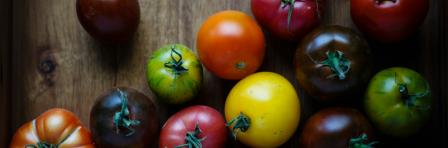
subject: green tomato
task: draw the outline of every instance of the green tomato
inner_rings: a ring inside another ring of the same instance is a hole
[[[168,45],[161,48],[154,52],[149,59],[147,65],[147,69],[146,73],[148,84],[151,89],[161,101],[171,104],[180,104],[190,100],[195,97],[198,93],[202,84],[203,75],[202,74],[202,67],[200,62],[197,57],[192,50],[185,46],[180,44],[175,44],[171,45]]]
[[[407,137],[416,133],[423,126],[430,116],[431,110],[431,104],[432,100],[430,92],[430,88],[428,82],[418,73],[410,69],[397,67],[386,69],[376,74],[372,79],[367,89],[364,105],[368,116],[376,127],[384,133],[397,137]]]

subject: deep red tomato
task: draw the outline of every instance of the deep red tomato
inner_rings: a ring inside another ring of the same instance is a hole
[[[259,23],[266,28],[273,34],[278,37],[285,40],[294,41],[298,41],[320,24],[323,13],[323,8],[324,8],[322,0],[252,0],[251,3],[252,12]]]
[[[201,61],[209,71],[221,78],[235,80],[241,79],[255,72],[260,66],[263,60],[265,52],[265,42],[263,32],[256,22],[249,16],[242,12],[236,11],[222,11],[211,16],[203,23],[198,33],[197,42],[198,53]]]
[[[196,147],[201,146],[205,148],[211,148],[224,147],[225,143],[227,139],[227,130],[225,121],[223,117],[219,112],[212,108],[207,106],[197,105],[199,106],[195,106],[189,107],[178,112],[169,118],[164,125],[160,135],[159,148],[173,148],[178,146],[187,147]]]
[[[157,141],[157,134],[159,130],[159,120],[156,106],[152,100],[143,94],[132,88],[121,87],[109,90],[99,97],[91,110],[90,117],[90,127],[96,146],[108,148],[124,147],[131,148],[141,148],[150,146]]]
[[[62,147],[91,148],[95,147],[91,138],[90,132],[84,127],[79,119],[71,112],[64,109],[56,108],[48,110],[32,121],[28,122],[18,129],[13,138],[10,147],[13,148],[45,148]]]
[[[371,67],[371,55],[367,42],[355,32],[348,28],[337,26],[325,26],[314,30],[303,39],[296,52],[295,59],[295,67],[296,77],[299,83],[307,93],[316,98],[323,101],[334,101],[349,98],[349,96],[355,92],[362,91],[364,84],[366,84],[370,77]]]
[[[424,20],[427,14],[429,7],[429,0],[351,0],[351,15],[354,22],[360,30],[368,36],[378,41],[387,43],[390,42],[394,42],[406,39],[413,33],[414,33]]]
[[[312,116],[307,122],[302,133],[300,141],[301,145],[306,148],[371,148],[373,144],[376,144],[372,140],[373,137],[372,128],[368,121],[361,113],[354,109],[348,108],[343,108],[335,107],[322,110]]]
[[[77,0],[76,5],[77,15],[79,20],[81,24],[88,33],[96,39],[108,43],[122,43],[127,41],[131,39],[138,26],[140,19],[140,10],[138,0]]]

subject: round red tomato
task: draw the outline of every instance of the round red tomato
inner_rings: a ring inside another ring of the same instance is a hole
[[[12,139],[10,147],[13,148],[42,148],[65,147],[90,148],[95,147],[89,131],[84,127],[79,119],[71,112],[64,109],[57,108],[48,110],[32,121],[28,122],[18,129]]]
[[[370,37],[376,40],[383,42],[394,42],[402,40],[408,37],[417,30],[424,20],[427,14],[429,7],[429,0],[351,0],[351,15],[354,22],[361,31],[366,34]]]
[[[169,118],[164,125],[160,135],[159,148],[173,148],[178,146],[187,147],[200,147],[209,148],[224,147],[225,143],[227,139],[227,130],[225,121],[221,114],[213,108],[206,106],[199,105],[195,106],[189,107],[178,112]]]
[[[252,12],[259,23],[266,28],[273,34],[278,37],[285,40],[294,41],[298,41],[320,24],[322,18],[324,6],[322,0],[251,0],[251,6]]]
[[[225,79],[238,80],[256,71],[260,66],[263,60],[265,52],[265,42],[263,32],[256,22],[249,16],[240,11],[222,11],[211,16],[203,23],[199,31],[197,39],[197,44],[200,60],[209,71],[221,78]]]
[[[372,140],[373,133],[372,128],[368,121],[361,113],[354,109],[348,108],[343,108],[335,107],[322,110],[317,113],[310,118],[305,125],[304,130],[301,136],[301,145],[305,148],[329,148],[327,147],[336,148],[371,148],[373,144],[376,144]]]
[[[98,40],[108,43],[122,43],[127,41],[131,39],[138,26],[140,19],[140,10],[138,0],[77,0],[76,5],[77,15],[79,20],[81,24],[88,33],[93,37]]]

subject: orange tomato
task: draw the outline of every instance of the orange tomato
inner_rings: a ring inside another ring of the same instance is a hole
[[[228,10],[230,11],[223,11],[210,16],[202,25],[198,33],[197,44],[200,60],[209,71],[221,78],[232,80],[239,80],[255,72],[260,66],[263,60],[265,52],[265,42],[263,32],[254,19],[242,12]]]
[[[57,109],[51,109],[42,114],[34,120],[29,122],[25,124],[17,130],[12,140],[10,147],[13,148],[36,147],[34,148],[47,147],[72,148],[72,147],[83,148],[94,148],[93,142],[91,138],[90,132],[83,126],[78,118],[71,112],[64,109],[55,108]]]

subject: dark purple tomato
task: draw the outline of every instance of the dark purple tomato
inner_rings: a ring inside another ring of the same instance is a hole
[[[312,96],[322,101],[334,101],[348,98],[355,92],[363,91],[365,84],[367,84],[371,74],[371,55],[369,47],[366,41],[359,35],[353,31],[351,29],[339,26],[325,26],[314,30],[304,38],[296,50],[295,59],[295,73],[299,83],[306,92]]]
[[[91,110],[90,117],[90,129],[95,143],[97,147],[108,147],[106,148],[118,147],[137,148],[146,147],[156,142],[159,128],[159,119],[157,109],[155,103],[149,98],[143,94],[132,88],[121,87],[109,90],[99,97]]]
[[[140,10],[138,0],[77,0],[76,5],[77,15],[79,20],[81,24],[88,33],[97,40],[108,43],[116,44],[123,43],[131,39],[138,26],[140,19]]]
[[[354,109],[346,108],[335,107],[322,110],[312,116],[307,122],[304,128],[300,141],[301,146],[305,148],[350,148],[369,148],[377,142],[373,141],[372,142],[373,134],[372,128],[368,121],[361,113]]]

